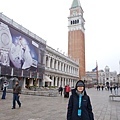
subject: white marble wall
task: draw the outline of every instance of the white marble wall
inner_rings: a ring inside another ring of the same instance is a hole
[[[79,64],[78,62],[71,59],[63,54],[62,54],[59,52],[48,46],[47,45],[46,52],[46,60],[45,75],[46,75],[52,79],[52,83],[49,85],[54,86],[60,87],[58,86],[62,85],[63,87],[67,84],[71,85],[69,86],[74,86],[79,77]]]

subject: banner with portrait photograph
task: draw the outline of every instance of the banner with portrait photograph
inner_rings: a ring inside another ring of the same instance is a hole
[[[15,68],[27,70],[31,70],[35,71],[37,69],[38,65],[39,44],[36,42],[30,37],[29,37],[21,32],[20,32],[9,26],[1,22],[0,27],[0,64],[6,66],[14,67]]]

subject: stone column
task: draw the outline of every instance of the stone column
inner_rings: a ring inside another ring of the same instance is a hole
[[[61,86],[61,77],[59,77],[59,86]]]
[[[59,69],[61,72],[61,61],[59,61]]]
[[[72,85],[72,80],[70,78],[70,83],[69,84],[71,88]]]
[[[68,66],[68,73],[70,73],[70,66]]]
[[[65,80],[65,85],[63,87],[66,85],[66,77]]]
[[[72,86],[74,86],[74,82],[73,84],[74,80],[72,80]]]
[[[64,78],[62,78],[62,88],[64,85]]]
[[[68,79],[68,83],[70,86],[70,79]]]
[[[71,67],[71,72],[73,75],[73,67]]]
[[[58,71],[58,60],[56,60],[56,68]]]
[[[54,86],[54,76],[52,76],[52,81],[51,86]]]
[[[62,71],[64,71],[64,62],[62,65]]]
[[[55,86],[57,86],[58,78],[59,77],[56,77],[55,82]]]
[[[48,58],[48,66],[50,69],[50,62],[51,58],[49,56]]]

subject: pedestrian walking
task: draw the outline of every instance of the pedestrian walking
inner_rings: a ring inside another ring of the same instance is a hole
[[[107,86],[108,92],[110,88],[110,87],[108,84]]]
[[[60,93],[62,97],[63,88],[61,85],[59,88],[59,95]]]
[[[64,98],[66,98],[66,87],[68,86],[65,86],[64,89]]]
[[[99,86],[99,92],[100,90],[100,84]]]
[[[101,87],[103,92],[104,86],[102,85]]]
[[[97,92],[99,88],[99,85],[97,85]]]
[[[117,88],[115,84],[113,88],[114,88],[114,94],[116,95],[117,94],[116,91]]]
[[[112,86],[110,86],[110,91],[112,95]]]
[[[64,96],[65,98],[69,98],[69,95],[70,89],[69,85],[66,85],[64,91]]]
[[[117,84],[116,89],[117,94],[116,92],[117,96],[118,94],[118,88],[119,88]]]
[[[101,91],[100,90],[100,85],[97,85],[97,90]]]
[[[14,86],[13,89],[13,105],[12,109],[15,109],[16,107],[16,100],[19,106],[19,109],[21,107],[21,103],[19,99],[20,98],[21,90],[21,86],[19,85],[19,81],[16,81]]]
[[[3,91],[1,100],[2,99],[6,99],[6,94],[7,86],[8,86],[6,81],[5,81],[2,86],[1,89]]]
[[[90,103],[90,98],[87,94],[85,90],[85,85],[83,81],[81,80],[79,80],[76,84],[76,86],[74,90],[72,90],[72,93],[69,99],[68,107],[67,112],[67,120],[94,120],[94,116],[92,110],[91,101]]]

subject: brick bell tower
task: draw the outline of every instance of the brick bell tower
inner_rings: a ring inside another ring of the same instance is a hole
[[[73,58],[79,61],[79,77],[81,78],[85,76],[85,33],[84,35],[85,30],[84,25],[85,21],[83,17],[83,11],[79,0],[73,0],[71,7],[69,10],[70,10],[70,16],[68,18],[68,55],[72,57],[70,58]]]

